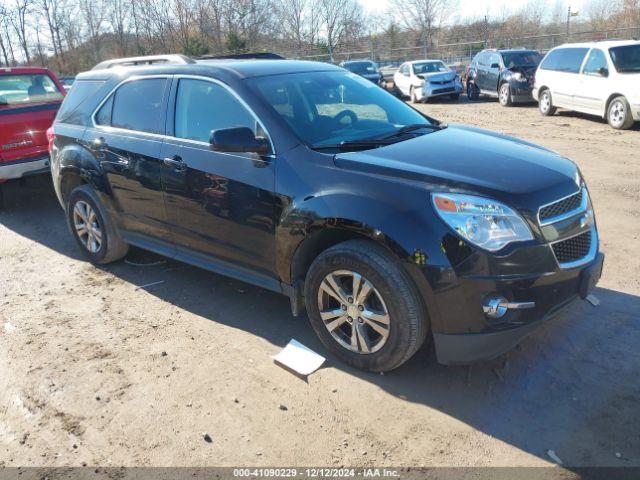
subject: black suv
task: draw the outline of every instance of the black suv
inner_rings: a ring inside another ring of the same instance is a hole
[[[434,340],[438,361],[448,364],[491,358],[514,346],[529,332],[579,296],[586,297],[600,275],[603,259],[588,191],[576,165],[552,151],[500,135],[464,126],[447,126],[424,115],[368,81],[333,65],[283,60],[219,60],[192,64],[137,67],[81,73],[55,120],[51,151],[54,186],[77,244],[92,263],[105,264],[122,258],[131,244],[290,296],[294,315],[306,309],[312,325],[325,346],[346,363],[374,371],[392,370],[410,358],[428,338]]]
[[[514,103],[521,102],[533,102],[532,92],[536,69],[543,57],[537,52],[530,50],[500,50],[488,49],[480,52],[473,59],[467,71],[467,95],[470,100],[477,100],[481,94],[497,97],[502,106],[510,106]]]

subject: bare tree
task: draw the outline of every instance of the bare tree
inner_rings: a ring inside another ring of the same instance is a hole
[[[128,18],[130,13],[129,9],[130,5],[126,0],[110,0],[109,22],[116,39],[118,54],[121,56],[128,56],[128,32]]]
[[[456,4],[455,0],[392,0],[393,9],[396,14],[403,22],[406,28],[414,30],[419,33],[424,52],[422,52],[426,58],[429,44],[433,42],[434,33],[451,14],[455,10]]]
[[[334,55],[336,47],[342,42],[349,33],[351,29],[358,25],[362,25],[363,15],[360,5],[354,0],[320,0],[316,6],[319,10],[321,25],[326,35],[326,40],[330,61],[334,63]]]
[[[23,51],[23,54],[27,63],[29,63],[31,59],[29,51],[29,39],[27,35],[27,17],[30,12],[31,4],[31,0],[15,0],[13,12],[10,13],[10,21],[18,39],[19,44]]]

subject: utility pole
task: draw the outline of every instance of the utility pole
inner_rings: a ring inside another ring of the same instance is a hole
[[[427,59],[427,35],[426,31],[424,32],[423,33],[423,58],[426,59]]]
[[[571,6],[570,7],[569,5],[567,14],[566,35],[566,41],[569,42],[570,40],[570,25],[571,17],[575,17],[579,15],[579,11],[572,11]]]
[[[489,38],[489,32],[488,19],[486,15],[484,17],[484,49],[488,48]]]

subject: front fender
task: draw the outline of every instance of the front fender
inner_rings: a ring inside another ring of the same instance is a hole
[[[307,240],[319,231],[327,229],[338,229],[349,230],[362,236],[366,236],[381,244],[394,253],[399,260],[411,263],[417,258],[423,263],[428,258],[439,263],[447,262],[439,247],[443,233],[439,228],[442,223],[436,220],[426,198],[422,197],[421,202],[414,208],[405,208],[382,197],[376,198],[368,197],[347,192],[333,192],[318,196],[314,196],[298,203],[292,202],[283,212],[276,232],[278,248],[278,257],[277,262],[280,278],[289,283],[292,279],[290,267],[297,250]]]

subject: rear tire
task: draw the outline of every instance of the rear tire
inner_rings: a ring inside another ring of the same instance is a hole
[[[124,257],[128,251],[128,245],[123,241],[94,191],[87,185],[81,185],[73,190],[70,195],[67,208],[67,217],[68,225],[80,249],[90,262],[99,265],[111,263]]]
[[[611,101],[607,110],[607,119],[610,126],[615,129],[624,130],[631,128],[634,124],[634,120],[631,111],[630,105],[624,96],[618,96]]]
[[[551,93],[548,89],[546,89],[539,93],[539,110],[542,115],[547,116],[553,116],[556,112],[557,108],[553,106],[552,98]]]
[[[429,328],[428,318],[421,298],[409,275],[392,255],[377,244],[367,240],[351,240],[327,249],[315,259],[307,274],[305,284],[305,302],[311,325],[323,344],[343,362],[360,369],[379,372],[392,370],[405,362],[418,350],[425,340]]]
[[[498,94],[499,102],[501,106],[508,107],[513,105],[512,100],[509,83],[505,82],[500,86]]]

